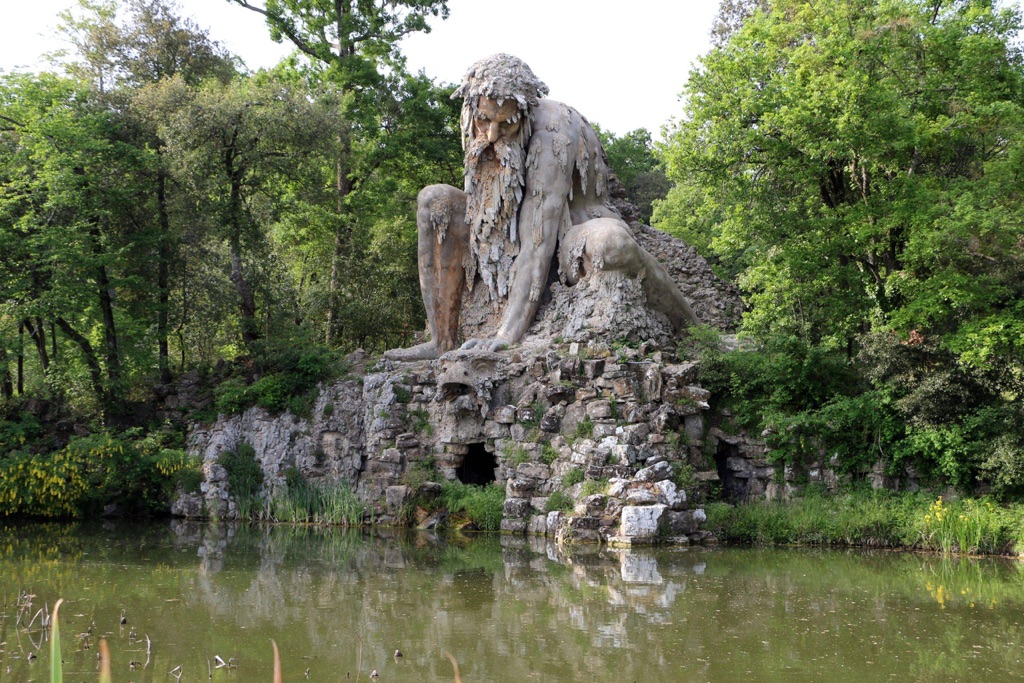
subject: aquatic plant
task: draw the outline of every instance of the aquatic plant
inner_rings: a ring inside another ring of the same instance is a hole
[[[984,500],[979,502],[972,499],[957,500],[947,504],[940,495],[929,507],[926,513],[916,523],[922,544],[945,553],[976,554],[980,552],[1001,552],[1009,538],[1001,542],[1003,523],[1000,512],[992,501]]]
[[[281,523],[305,524],[349,527],[362,525],[365,512],[365,506],[345,482],[330,482],[312,483],[307,481],[296,472],[294,476],[288,478],[288,487],[263,504],[254,514],[257,520]]]
[[[496,482],[484,487],[464,484],[457,481],[447,481],[442,486],[441,503],[451,514],[463,516],[482,531],[496,531],[500,529],[505,497],[505,488]]]
[[[810,488],[808,494],[784,503],[761,502],[738,505],[712,503],[707,505],[708,526],[721,540],[762,545],[842,545],[916,548],[962,554],[1024,552],[1024,505],[1001,506],[988,499],[937,500],[922,494],[875,491],[855,491],[834,495],[824,495]]]

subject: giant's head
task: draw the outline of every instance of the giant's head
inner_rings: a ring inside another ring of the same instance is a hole
[[[463,147],[468,148],[474,139],[486,132],[490,124],[495,122],[508,124],[508,138],[515,138],[524,145],[530,135],[530,122],[532,110],[548,92],[548,87],[538,79],[527,64],[515,56],[499,53],[480,60],[471,66],[458,89],[454,92],[452,98],[463,98],[461,121]]]
[[[518,253],[517,215],[524,185],[526,148],[532,133],[532,110],[549,90],[522,60],[508,54],[496,54],[479,61],[471,67],[453,97],[464,98],[461,119],[462,141],[465,152],[465,190],[468,194],[466,218],[471,228],[471,250],[474,256],[472,267],[467,268],[467,280],[471,288],[476,274],[480,275],[495,299],[507,296],[512,261]]]

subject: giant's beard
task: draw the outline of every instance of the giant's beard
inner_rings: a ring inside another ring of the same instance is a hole
[[[465,154],[465,190],[467,194],[466,220],[470,227],[470,263],[466,264],[467,284],[471,290],[477,273],[489,289],[491,300],[505,299],[508,294],[512,264],[519,252],[518,214],[523,192],[526,149],[519,136],[513,141],[501,139],[491,145],[483,135],[472,141]]]

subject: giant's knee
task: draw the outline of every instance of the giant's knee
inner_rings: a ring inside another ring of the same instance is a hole
[[[419,192],[417,200],[417,222],[420,230],[426,230],[446,232],[451,225],[459,226],[465,222],[465,194],[459,189],[449,185],[438,184],[425,187]]]
[[[634,271],[642,267],[639,246],[622,222],[614,219],[595,219],[587,231],[586,248],[588,259],[599,270],[615,270]]]

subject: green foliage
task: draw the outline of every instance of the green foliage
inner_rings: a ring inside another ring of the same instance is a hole
[[[280,523],[348,527],[362,525],[365,514],[365,506],[345,482],[308,482],[296,468],[289,468],[285,473],[286,487],[260,506],[253,506],[251,514],[253,520]]]
[[[346,370],[337,353],[323,347],[313,346],[306,349],[277,349],[261,354],[258,364],[265,369],[263,376],[250,384],[240,377],[228,377],[214,388],[215,406],[219,413],[237,414],[256,404],[274,414],[288,410],[298,417],[309,417],[315,397],[315,390],[318,383],[341,375]]]
[[[86,437],[73,438],[65,448],[51,453],[34,454],[26,451],[14,451],[0,458],[0,516],[27,515],[45,517],[87,516],[99,514],[107,504],[116,503],[124,511],[152,513],[164,510],[182,471],[193,465],[183,450],[163,448],[154,440],[137,440],[100,432]]]
[[[463,484],[456,481],[447,481],[442,484],[443,489],[441,499],[443,505],[451,514],[463,516],[481,531],[498,531],[503,513],[505,490],[503,486],[493,483],[483,487]]]
[[[586,438],[591,438],[593,434],[594,424],[589,416],[582,419],[577,425],[572,437],[575,439]]]
[[[835,495],[825,495],[811,488],[806,495],[786,503],[758,503],[736,506],[720,503],[706,505],[707,527],[723,540],[755,544],[779,544],[911,547],[961,554],[1018,552],[1024,545],[1024,510],[1020,505],[1000,506],[989,500],[960,499],[950,503],[921,494],[856,491]]]
[[[753,351],[708,354],[703,380],[748,429],[766,429],[779,458],[790,460],[838,452],[842,468],[855,469],[880,458],[896,466],[911,465],[968,490],[983,476],[1007,496],[1021,487],[1015,464],[1021,450],[1019,431],[1024,393],[1024,285],[1019,226],[1024,218],[1018,169],[1024,146],[1024,60],[1014,37],[1020,26],[1020,12],[979,1],[932,4],[906,0],[772,0],[723,4],[715,45],[691,75],[685,94],[686,107],[660,152],[676,188],[656,211],[656,224],[691,240],[725,275],[736,275],[749,307],[742,324]]]
[[[433,427],[430,421],[430,415],[428,411],[423,409],[415,409],[408,412],[413,421],[411,427],[413,432],[418,434],[422,433],[428,436],[432,435],[433,431]]]
[[[580,493],[580,495],[583,497],[601,493],[606,493],[609,486],[609,479],[598,479],[596,480],[588,479],[583,482]]]
[[[242,412],[249,406],[251,401],[248,390],[248,386],[242,378],[228,378],[214,388],[214,405],[219,413],[228,414],[238,414]]]
[[[531,457],[530,452],[520,445],[515,445],[505,457],[505,463],[507,467],[514,468],[519,465],[530,461]]]
[[[574,467],[565,474],[562,480],[563,486],[567,488],[584,481],[585,477],[583,470],[578,467]]]
[[[322,376],[314,356],[359,346],[373,351],[405,343],[423,324],[416,268],[415,195],[423,185],[461,179],[457,104],[448,97],[452,89],[404,72],[396,41],[399,35],[427,29],[426,18],[447,13],[443,0],[354,8],[341,20],[349,29],[329,38],[337,23],[317,23],[333,11],[302,3],[271,3],[269,22],[279,30],[281,20],[322,47],[311,68],[290,59],[269,72],[236,74],[233,59],[192,23],[179,17],[172,2],[131,0],[121,13],[106,3],[88,3],[62,17],[62,29],[73,48],[66,75],[5,73],[0,79],[0,242],[4,249],[2,298],[8,304],[0,331],[0,362],[11,374],[2,391],[58,400],[79,423],[130,422],[139,414],[131,404],[150,399],[148,387],[173,383],[173,374],[207,370],[241,356],[256,364],[216,392],[216,408],[231,414],[252,405],[308,415],[312,385]],[[299,349],[313,365],[292,364],[269,349]],[[352,50],[331,50],[329,42],[353,37]],[[316,349],[326,339],[331,349]]]
[[[549,442],[545,442],[542,447],[540,458],[541,462],[550,465],[555,462],[559,456],[558,450]]]
[[[563,491],[556,491],[549,496],[545,504],[545,512],[560,511],[568,511],[573,509],[574,505],[573,498]]]
[[[694,488],[697,484],[694,469],[690,464],[680,461],[676,461],[671,463],[672,471],[672,480],[680,490],[686,491],[688,493],[692,493]]]
[[[646,223],[651,220],[652,204],[665,197],[672,184],[663,171],[655,154],[650,132],[643,128],[631,131],[620,137],[610,132],[603,131],[599,126],[594,125],[607,157],[609,167],[622,183],[626,191],[626,196],[639,210],[639,221]]]
[[[254,448],[249,443],[241,443],[232,451],[225,451],[218,456],[218,461],[226,470],[229,493],[235,498],[239,517],[248,518],[254,511],[254,507],[264,480],[264,473],[257,460]]]

